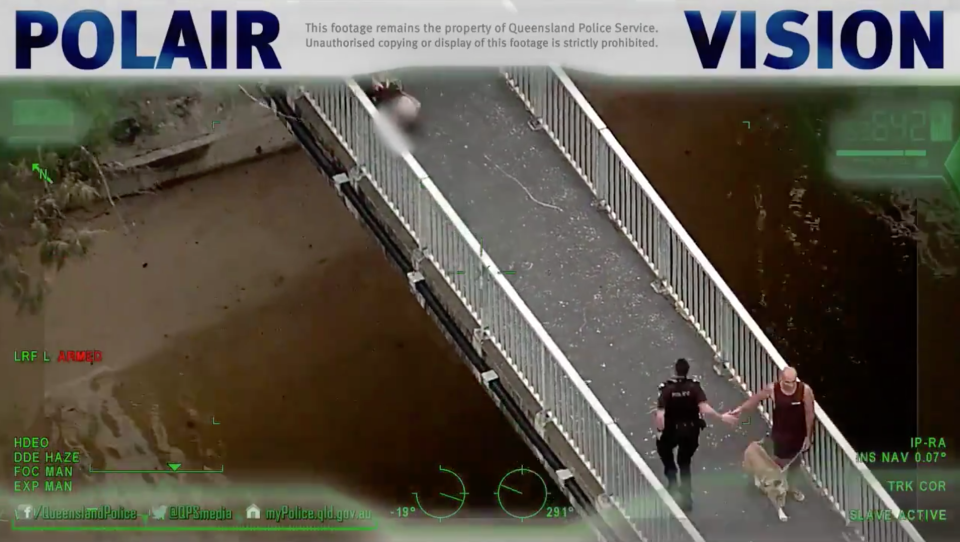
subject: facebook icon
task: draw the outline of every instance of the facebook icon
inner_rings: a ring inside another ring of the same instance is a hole
[[[33,519],[33,513],[34,509],[32,505],[26,504],[22,504],[17,507],[16,512],[16,519],[28,520]]]

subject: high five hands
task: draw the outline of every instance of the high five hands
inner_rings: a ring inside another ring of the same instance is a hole
[[[720,415],[723,422],[731,426],[734,426],[738,424],[739,420],[740,409],[739,408]]]

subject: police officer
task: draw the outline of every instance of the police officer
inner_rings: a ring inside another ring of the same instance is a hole
[[[737,420],[736,416],[729,414],[719,415],[707,401],[706,395],[697,379],[688,377],[690,367],[687,359],[679,358],[674,366],[676,376],[660,384],[657,405],[657,428],[659,432],[656,445],[658,454],[664,466],[664,472],[668,482],[668,489],[684,511],[692,510],[691,460],[699,445],[699,434],[706,426],[703,415],[708,415],[734,426]],[[676,480],[679,467],[680,483]],[[674,457],[674,448],[678,449],[676,459]]]

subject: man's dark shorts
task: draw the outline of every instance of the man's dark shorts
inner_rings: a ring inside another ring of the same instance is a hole
[[[801,451],[803,447],[803,441],[796,442],[797,439],[773,439],[773,456],[779,459],[788,461],[794,459]]]

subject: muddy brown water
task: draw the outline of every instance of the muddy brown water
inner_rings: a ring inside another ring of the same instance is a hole
[[[130,488],[119,493],[145,507],[143,497],[172,485],[289,500],[302,496],[297,487],[330,487],[377,510],[383,519],[396,519],[396,507],[418,507],[412,493],[418,492],[427,511],[442,516],[455,506],[439,494],[463,491],[440,467],[457,472],[469,494],[462,512],[443,524],[457,528],[456,518],[493,518],[497,525],[523,529],[531,524],[507,517],[494,494],[502,477],[518,467],[544,470],[407,289],[407,284],[317,174],[303,153],[295,151],[229,170],[153,195],[124,200],[122,211],[128,234],[114,212],[94,218],[90,224],[104,231],[88,259],[69,265],[57,279],[45,312],[37,318],[14,317],[7,306],[2,314],[0,341],[6,359],[0,370],[4,417],[0,433],[1,481],[8,507],[27,496],[12,490],[11,447],[15,435],[50,437],[55,449],[79,449],[83,466],[101,469],[157,469],[169,462],[183,463],[183,469],[224,469],[222,474],[116,474],[77,476],[76,495],[95,495],[104,488]],[[14,365],[11,352],[40,346],[50,350],[86,348],[103,350],[104,362],[96,365]],[[534,477],[512,477],[510,485],[524,494],[510,499],[511,513],[525,515],[543,503]],[[561,492],[548,481],[548,506],[566,507]],[[39,422],[26,423],[36,409],[43,409]],[[422,526],[440,525],[419,513]],[[549,520],[545,525],[557,527],[573,521]]]

